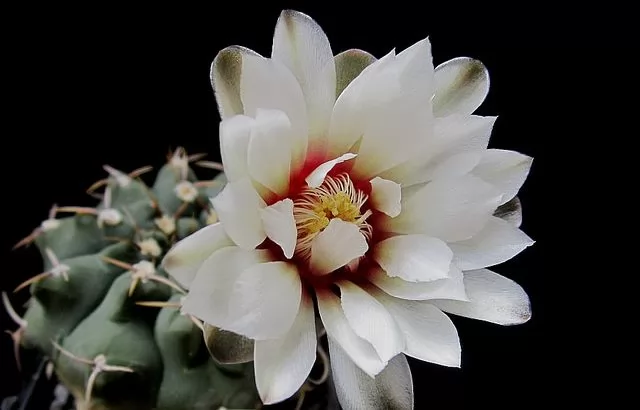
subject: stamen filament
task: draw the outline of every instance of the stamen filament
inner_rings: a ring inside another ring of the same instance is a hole
[[[356,224],[367,239],[372,237],[372,227],[366,221],[372,214],[372,210],[367,210],[362,214],[362,208],[368,199],[368,195],[355,187],[348,174],[344,173],[335,177],[327,176],[321,186],[316,188],[306,187],[294,202],[294,217],[298,234],[296,248],[296,254],[305,259],[310,258],[311,246],[314,239],[322,230],[328,226],[331,219],[336,218]]]

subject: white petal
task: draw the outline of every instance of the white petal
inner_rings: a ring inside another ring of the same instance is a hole
[[[435,118],[432,135],[425,136],[425,145],[418,157],[382,173],[380,176],[400,183],[405,187],[415,184],[427,182],[437,178],[451,177],[465,174],[475,167],[479,161],[478,154],[482,154],[486,149],[497,117],[485,117],[470,115],[459,115],[455,114],[444,118]]]
[[[312,242],[310,264],[313,273],[317,275],[324,275],[344,266],[353,260],[364,255],[368,249],[368,245],[366,239],[354,223],[346,222],[338,218],[333,218],[329,223],[326,228],[315,237]]]
[[[423,282],[447,278],[450,264],[453,256],[451,249],[442,240],[424,235],[399,235],[384,240],[376,244],[373,250],[373,257],[390,277],[398,277],[404,280],[414,282]]]
[[[460,115],[456,114],[443,118],[439,118],[435,119],[434,128],[434,133],[436,136],[434,143],[434,151],[439,154],[444,153],[449,156],[458,153],[483,151],[487,148],[493,128],[498,117],[494,116]]]
[[[318,309],[329,340],[332,340],[339,344],[352,361],[369,376],[373,377],[381,371],[387,363],[382,361],[371,344],[357,335],[351,327],[347,320],[340,304],[340,299],[335,295],[328,292],[318,293]]]
[[[464,283],[470,302],[464,302],[449,300],[435,300],[431,302],[445,312],[457,315],[503,325],[512,325],[526,323],[531,317],[531,308],[529,298],[520,285],[509,279],[487,269],[464,272]]]
[[[391,217],[394,217],[400,214],[401,210],[401,186],[395,182],[377,177],[375,177],[370,181],[371,185],[371,192],[370,199],[372,207],[377,210],[386,214]]]
[[[273,241],[281,247],[286,258],[290,259],[293,255],[295,249],[297,237],[297,233],[295,221],[293,214],[293,201],[287,198],[265,208],[260,209],[260,213],[263,223],[264,229],[268,238]]]
[[[253,127],[248,148],[248,167],[252,178],[279,196],[285,195],[289,187],[289,180],[293,139],[291,132],[291,124],[284,111],[274,110],[257,109],[254,127]]]
[[[239,246],[246,249],[252,249],[262,243],[266,237],[259,210],[267,205],[254,189],[249,179],[245,178],[237,181],[227,183],[225,187],[211,202],[225,230],[230,238]]]
[[[267,405],[283,401],[293,395],[303,384],[311,371],[316,358],[317,339],[316,335],[314,311],[313,303],[309,297],[304,297],[301,303],[298,314],[290,330],[279,339],[261,340],[255,342],[255,357],[254,366],[256,385],[262,401]]]
[[[434,114],[440,118],[454,113],[471,114],[481,105],[489,91],[490,84],[488,71],[480,61],[465,57],[460,57],[448,61],[436,67],[435,72],[436,89],[433,104]]]
[[[205,323],[204,326],[204,335],[205,343],[210,354],[218,363],[225,364],[232,364],[245,363],[253,361],[254,355],[254,342],[253,340],[229,331],[223,330]]]
[[[375,378],[370,377],[357,367],[337,342],[329,338],[330,359],[336,392],[341,407],[345,410],[413,410],[414,404],[413,382],[411,372],[406,357],[402,354],[397,355]]]
[[[384,101],[385,93],[384,85],[389,89],[390,79],[382,83],[378,79],[385,70],[395,62],[395,50],[366,67],[344,90],[337,99],[332,113],[330,129],[328,135],[328,151],[330,156],[337,156],[350,150],[355,143],[362,137],[368,120],[369,111],[373,110]]]
[[[491,217],[483,229],[477,234],[467,240],[448,244],[454,253],[456,265],[463,271],[484,268],[502,263],[512,258],[529,246],[533,245],[534,241],[519,229],[508,222],[496,217]]]
[[[341,52],[335,56],[336,84],[336,97],[338,97],[349,84],[358,76],[359,76],[366,67],[376,61],[376,58],[369,53],[365,51],[357,49],[352,49]]]
[[[467,301],[468,299],[465,290],[463,280],[463,273],[452,263],[449,268],[449,278],[426,282],[409,282],[402,279],[389,277],[382,269],[374,269],[369,276],[369,280],[378,287],[390,295],[403,299],[412,300],[447,299]]]
[[[479,163],[482,156],[482,151],[478,150],[479,151],[463,152],[451,155],[447,153],[440,158],[436,158],[429,162],[429,164],[424,170],[420,172],[420,182],[427,182],[438,179],[461,176],[470,172]]]
[[[520,201],[517,196],[511,200],[504,204],[499,206],[496,210],[493,215],[497,217],[507,221],[516,227],[520,227],[522,223],[522,206]]]
[[[382,292],[378,292],[375,297],[384,305],[400,327],[406,339],[406,348],[404,353],[417,359],[445,366],[460,367],[461,363],[461,347],[457,331],[451,319],[439,309],[428,302],[403,300],[389,296]]]
[[[426,39],[412,46],[398,55],[393,64],[389,64],[389,68],[378,76],[361,97],[378,99],[365,104],[367,111],[364,119],[362,137],[353,171],[362,178],[370,178],[419,155],[427,147],[428,137],[432,133],[433,125],[431,105],[431,98],[433,94],[433,71],[430,42]],[[349,86],[343,94],[349,93]]]
[[[162,268],[177,281],[184,288],[188,289],[195,277],[199,269],[207,258],[211,256],[215,251],[223,247],[234,245],[233,241],[228,236],[220,223],[216,223],[204,227],[176,243],[167,253],[162,261]]]
[[[427,184],[408,198],[404,197],[402,203],[402,213],[394,218],[382,217],[381,222],[382,228],[390,232],[401,233],[420,233],[439,238],[447,242],[468,239],[481,230],[498,205],[502,195],[492,186],[478,178],[471,175],[436,180]]]
[[[220,115],[223,120],[238,114],[243,114],[244,110],[240,96],[240,87],[242,67],[242,54],[258,55],[255,52],[246,48],[237,46],[231,46],[220,51],[213,61],[210,74],[211,80],[219,110]]]
[[[229,330],[256,340],[280,337],[291,328],[299,309],[302,287],[296,266],[286,262],[278,261],[254,265],[244,270],[238,277],[233,287],[229,302],[229,309],[234,317],[233,323],[228,326]]]
[[[228,329],[227,324],[233,319],[228,307],[230,295],[234,284],[241,272],[249,267],[267,260],[268,255],[267,251],[245,250],[235,246],[220,248],[204,261],[198,272],[182,305],[183,312],[194,316],[214,326]]]
[[[349,324],[357,335],[371,343],[380,358],[386,362],[404,350],[405,346],[404,339],[400,329],[385,307],[366,291],[349,281],[341,281],[336,284],[340,287],[342,308]]]
[[[333,55],[328,38],[318,24],[308,16],[299,12],[284,10],[278,20],[273,41],[272,58],[281,62],[295,75],[302,89],[306,101],[307,113],[309,121],[309,138],[325,137],[335,99],[336,78],[335,65]]]
[[[338,164],[352,159],[358,155],[351,153],[346,153],[337,158],[326,162],[320,165],[305,178],[305,182],[312,188],[316,188],[322,185],[328,173]]]
[[[513,151],[493,149],[489,149],[484,154],[480,162],[474,169],[472,173],[493,185],[503,194],[502,200],[499,205],[503,204],[514,198],[525,181],[529,173],[532,164],[533,158],[527,156]]]
[[[291,123],[291,129],[293,137],[293,151],[294,169],[302,164],[307,150],[308,136],[307,115],[303,93],[294,75],[281,62],[253,55],[243,55],[241,86],[241,96],[246,116],[255,117],[257,109],[275,109],[285,112]]]
[[[251,132],[255,122],[254,119],[243,115],[237,115],[221,121],[219,129],[220,137],[221,155],[226,177],[228,181],[236,181],[248,176],[248,150]]]

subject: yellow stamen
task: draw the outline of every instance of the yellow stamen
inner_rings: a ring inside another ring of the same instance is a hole
[[[294,216],[296,223],[298,238],[295,253],[305,258],[310,257],[311,244],[316,235],[329,225],[331,219],[338,218],[346,222],[354,223],[360,227],[361,231],[368,240],[371,236],[372,228],[365,220],[371,215],[370,211],[362,212],[362,207],[368,199],[367,195],[360,190],[356,189],[351,180],[347,174],[342,174],[335,177],[327,176],[323,184],[317,188],[307,187],[294,202]]]

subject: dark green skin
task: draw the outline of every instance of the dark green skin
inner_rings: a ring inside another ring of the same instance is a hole
[[[41,253],[44,263],[45,271],[51,267],[50,261],[45,254],[45,249],[49,247],[60,260],[71,258],[78,256],[93,254],[99,252],[110,243],[104,237],[103,233],[97,225],[96,216],[92,215],[77,215],[64,218],[60,218],[60,225],[55,229],[43,233],[36,238],[35,243]]]
[[[154,229],[153,220],[157,212],[152,201],[146,199],[116,208],[123,213],[123,219],[121,223],[112,226],[104,225],[102,230],[104,235],[110,238],[115,238],[130,239],[134,237],[136,230]],[[134,225],[131,221],[131,217],[135,223]]]
[[[133,261],[135,257],[135,250],[130,244],[115,244],[106,248],[100,253],[60,260],[69,267],[69,282],[61,276],[49,277],[31,286],[31,293],[33,297],[25,315],[27,325],[22,345],[28,348],[36,348],[50,356],[52,347],[51,340],[59,340],[71,332],[77,324],[94,310],[108,291],[113,281],[125,270],[102,260],[102,255],[127,262]]]
[[[153,195],[145,184],[140,179],[134,179],[125,187],[119,185],[113,177],[109,177],[108,184],[111,190],[111,207],[117,208],[141,201],[151,201]]]
[[[190,235],[200,229],[203,225],[199,220],[191,217],[185,217],[179,218],[176,222],[176,233],[179,240],[184,238]]]
[[[157,319],[155,329],[155,338],[164,362],[164,373],[157,404],[157,410],[218,409],[221,405],[230,408],[255,408],[259,401],[255,386],[251,364],[231,366],[233,372],[220,369],[211,358],[204,343],[202,332],[190,319],[182,315],[178,309],[170,307],[162,308]],[[170,300],[179,301],[181,295],[176,295]]]
[[[72,392],[77,400],[83,400],[92,365],[79,363],[60,353],[53,345],[54,341],[76,356],[91,360],[102,353],[109,364],[133,368],[135,373],[105,372],[97,376],[89,408],[122,410],[181,409],[255,408],[259,402],[251,363],[240,365],[219,365],[209,356],[201,330],[176,309],[168,307],[161,309],[136,305],[135,301],[154,301],[179,300],[180,294],[170,286],[153,281],[139,282],[133,294],[128,296],[133,274],[104,260],[104,255],[132,265],[144,259],[155,262],[158,276],[168,277],[159,265],[166,251],[178,240],[188,236],[205,225],[206,214],[204,210],[210,208],[209,197],[218,194],[227,181],[221,172],[215,179],[221,182],[213,187],[199,188],[200,198],[182,212],[176,223],[176,232],[167,238],[155,225],[154,219],[164,214],[171,216],[183,205],[173,190],[181,178],[176,168],[167,163],[160,171],[151,190],[141,180],[135,179],[126,187],[120,187],[113,178],[109,177],[112,198],[111,207],[123,212],[123,222],[115,226],[98,227],[96,215],[77,215],[61,219],[59,228],[41,234],[35,242],[43,258],[45,271],[53,267],[44,251],[49,247],[61,262],[69,266],[69,282],[62,277],[49,277],[31,286],[32,298],[24,318],[27,322],[21,342],[22,347],[38,350],[50,358],[60,379]],[[135,243],[154,237],[163,253],[157,257],[142,255]],[[197,177],[190,168],[188,180],[195,183]]]
[[[156,309],[136,305],[135,301],[152,300],[166,300],[169,296],[170,292],[166,285],[154,282],[140,283],[131,297],[128,296],[131,279],[129,273],[118,277],[97,309],[87,316],[63,342],[63,347],[76,356],[92,359],[101,354],[105,355],[108,364],[131,367],[135,373],[115,372],[102,373],[97,377],[92,396],[92,404],[112,409],[150,409],[154,408],[161,379],[163,365],[159,351],[154,342],[150,324],[158,313]],[[74,361],[66,356],[58,353],[54,360],[56,371],[61,380],[75,392],[84,392],[91,367]]]
[[[181,180],[179,169],[167,162],[159,171],[157,177],[153,186],[152,191],[156,198],[160,211],[165,215],[174,215],[182,205],[183,202],[177,197],[174,190],[176,186]],[[195,211],[197,205],[193,202],[183,213],[186,217]],[[197,181],[195,174],[191,168],[187,175],[187,180],[191,182]]]
[[[222,190],[226,184],[227,182],[226,176],[224,173],[220,172],[220,173],[216,175],[213,179],[216,183],[212,186],[206,189],[206,196],[210,198],[212,198],[218,195]]]

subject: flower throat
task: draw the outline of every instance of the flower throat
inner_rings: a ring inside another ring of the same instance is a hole
[[[355,223],[368,240],[372,237],[372,226],[365,221],[372,214],[372,210],[361,211],[369,197],[361,190],[356,188],[347,173],[343,173],[335,177],[327,176],[321,186],[316,188],[306,187],[294,201],[294,216],[297,232],[297,242],[295,254],[305,259],[310,257],[312,241],[329,223],[335,217],[347,222]]]

